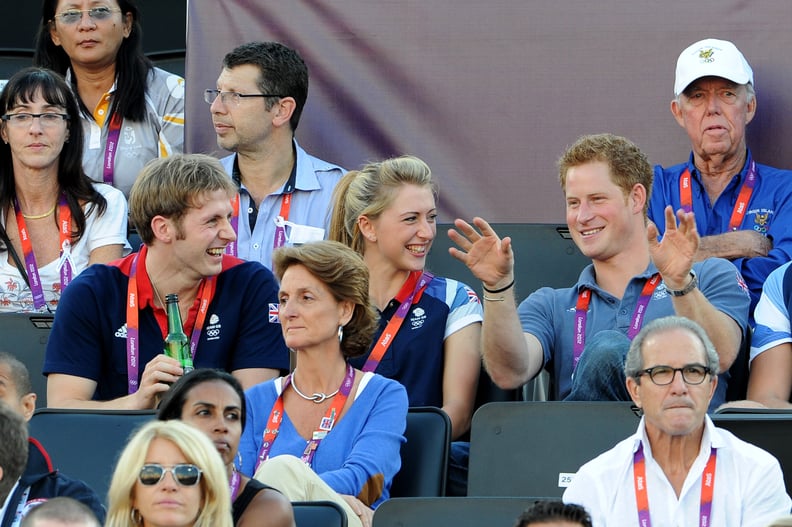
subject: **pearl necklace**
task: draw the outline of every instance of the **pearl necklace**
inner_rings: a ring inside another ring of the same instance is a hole
[[[319,404],[333,397],[339,393],[340,388],[330,394],[326,394],[321,392],[315,392],[312,396],[308,396],[304,394],[300,391],[296,385],[296,376],[295,378],[296,369],[292,374],[291,385],[296,393],[302,398],[313,402]]]

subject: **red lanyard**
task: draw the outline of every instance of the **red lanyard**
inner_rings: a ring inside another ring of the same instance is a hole
[[[292,193],[287,193],[282,195],[281,200],[281,206],[276,227],[273,246],[273,249],[277,249],[285,245],[286,242],[285,221],[288,221],[290,210],[292,197]]]
[[[34,306],[38,310],[45,306],[46,302],[31,239],[27,230],[26,223],[17,198],[14,197],[13,203],[23,254]],[[61,293],[71,281],[73,273],[71,254],[71,211],[66,200],[65,194],[62,194],[59,200],[58,211],[58,223],[61,252],[59,261]]]
[[[434,277],[431,273],[424,271],[412,271],[398,293],[397,298],[401,298],[405,297],[405,299],[391,318],[374,346],[362,369],[363,372],[374,372],[390,346],[399,330],[407,315],[411,306],[419,300],[420,294]],[[415,284],[414,288],[410,289],[411,279],[415,279]],[[418,273],[421,273],[418,278]]]
[[[303,462],[310,465],[317,449],[321,442],[332,429],[344,406],[353,386],[355,374],[352,366],[348,364],[345,376],[338,394],[334,397],[333,402],[320,422],[319,426],[313,433],[301,457]],[[283,395],[291,382],[292,374],[284,378],[281,393],[273,406],[268,420],[268,424],[264,431],[262,443],[254,472],[268,457],[273,444],[277,437],[284,414],[284,406]]]
[[[273,248],[276,249],[285,245],[286,238],[285,233],[285,226],[282,222],[288,221],[290,210],[292,197],[292,193],[284,193],[281,198],[281,206],[274,237]],[[238,192],[231,201],[232,207],[232,214],[230,222],[238,240],[239,226],[240,196]],[[237,257],[238,255],[237,239],[233,242],[228,244],[224,253]]]
[[[751,159],[745,180],[742,185],[729,222],[729,230],[734,231],[738,230],[741,226],[747,210],[756,182],[756,170],[754,161]],[[692,200],[691,173],[687,167],[680,177],[679,185],[680,199],[682,208],[687,212],[693,212]]]
[[[647,488],[646,471],[646,463],[642,443],[634,454],[633,470],[634,474],[634,484],[639,521],[638,525],[642,527],[651,527],[651,521]],[[713,500],[716,464],[716,450],[713,446],[702,476],[702,482],[700,504],[700,527],[708,527],[711,523],[712,501]]]
[[[574,358],[573,369],[575,369],[583,352],[585,345],[585,334],[586,328],[587,312],[590,302],[592,292],[585,287],[579,294],[576,305],[575,318],[575,337],[573,343]],[[640,330],[644,321],[646,309],[654,291],[661,280],[660,273],[656,273],[646,281],[636,305],[628,333],[628,337],[631,341]]]
[[[136,393],[138,387],[139,359],[139,299],[137,283],[137,268],[138,258],[145,258],[148,248],[144,245],[134,257],[131,266],[128,284],[128,295],[126,309],[127,337],[128,394]],[[199,311],[191,334],[190,345],[191,355],[194,360],[208,309],[216,290],[216,277],[212,276],[203,279],[199,287],[198,295],[199,301]]]

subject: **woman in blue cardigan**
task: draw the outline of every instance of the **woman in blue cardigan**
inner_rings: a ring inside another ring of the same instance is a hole
[[[377,317],[369,301],[368,272],[361,256],[338,242],[322,241],[277,250],[274,255],[274,272],[280,281],[279,316],[285,342],[295,355],[296,367],[292,374],[256,386],[246,391],[247,421],[240,445],[240,471],[279,489],[291,500],[330,500],[338,502],[347,512],[350,527],[369,526],[375,507],[388,498],[391,481],[400,468],[400,449],[403,442],[408,403],[405,389],[398,383],[373,373],[364,373],[348,364],[348,359],[365,353],[369,348]]]

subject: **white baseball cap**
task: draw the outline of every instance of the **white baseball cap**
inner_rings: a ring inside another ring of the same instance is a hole
[[[752,69],[743,55],[732,42],[710,38],[699,41],[686,48],[680,55],[677,61],[674,91],[676,96],[683,92],[693,81],[706,76],[715,76],[724,78],[741,85],[754,82]]]

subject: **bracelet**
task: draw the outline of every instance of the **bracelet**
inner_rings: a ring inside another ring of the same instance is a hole
[[[502,302],[506,299],[503,296],[499,297],[490,297],[485,294],[482,295],[483,300],[493,302]]]
[[[678,297],[685,296],[696,288],[698,284],[698,280],[696,274],[691,270],[690,274],[691,278],[690,282],[682,289],[678,290],[671,289],[666,286],[666,289],[669,294],[674,297]]]
[[[489,289],[482,283],[482,289],[483,287],[484,292],[494,294],[502,293],[503,292],[514,286],[515,282],[514,278],[509,284],[501,288],[493,290]]]

